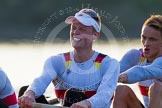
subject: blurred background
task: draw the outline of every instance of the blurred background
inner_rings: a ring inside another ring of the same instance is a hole
[[[67,16],[72,15],[82,8],[92,8],[98,12],[102,18],[102,22],[106,27],[110,29],[113,34],[116,38],[122,38],[123,36],[127,36],[130,38],[138,38],[139,36],[140,30],[144,20],[152,14],[162,14],[162,0],[136,0],[132,1],[128,0],[124,0],[120,1],[116,0],[92,0],[94,1],[86,0],[33,0],[1,0],[0,3],[0,41],[6,42],[23,41],[32,41],[36,39],[40,41],[46,40],[49,33],[54,27],[64,21]],[[64,28],[64,32],[60,34],[57,38],[63,39],[67,39],[69,37],[68,33],[68,29]]]
[[[71,50],[71,46],[68,44],[69,40],[69,29],[71,28],[64,23],[65,18],[71,15],[73,15],[78,11],[83,8],[91,8],[97,11],[101,17],[102,21],[102,29],[99,43],[95,45],[95,49],[102,52],[107,54],[119,60],[126,51],[132,48],[139,48],[140,46],[139,38],[142,24],[150,15],[155,14],[162,14],[162,0],[103,0],[0,0],[0,63],[0,67],[6,72],[12,83],[17,93],[21,86],[30,84],[34,78],[38,76],[42,70],[44,62],[49,56],[59,53],[64,52]],[[46,93],[51,96],[51,92],[53,92],[53,89]]]

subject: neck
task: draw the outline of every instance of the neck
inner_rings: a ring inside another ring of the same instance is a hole
[[[95,52],[91,49],[92,50],[79,50],[75,49],[73,53],[74,55],[74,60],[79,63],[86,61],[91,58],[94,53]]]

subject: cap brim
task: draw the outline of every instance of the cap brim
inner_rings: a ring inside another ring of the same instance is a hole
[[[79,21],[74,17],[76,16],[70,16],[66,18],[65,23],[67,24],[71,24]]]
[[[87,20],[88,19],[89,19],[88,17],[85,21],[85,18],[83,17],[77,17],[77,18],[74,16],[70,16],[66,18],[65,22],[66,24],[70,24],[79,22],[84,25],[87,26],[92,26],[92,24],[89,24],[89,20]]]
[[[99,32],[100,31],[100,27],[94,19],[88,15],[84,13],[80,14],[76,14],[75,16],[70,16],[66,18],[65,23],[68,24],[78,23],[78,22],[84,25],[85,26],[93,26],[96,31]]]

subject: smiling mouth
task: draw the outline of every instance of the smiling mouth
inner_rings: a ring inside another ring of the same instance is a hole
[[[72,38],[76,41],[80,41],[81,39],[77,37]]]

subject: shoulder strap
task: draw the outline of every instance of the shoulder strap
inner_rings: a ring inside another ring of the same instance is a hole
[[[65,67],[66,69],[70,66],[71,62],[70,56],[70,52],[66,52],[68,53],[64,53],[65,63]]]
[[[142,52],[139,60],[138,63],[141,63],[145,61],[146,59],[144,56],[143,52]]]
[[[95,60],[93,64],[94,64],[94,66],[98,69],[100,69],[100,65],[102,61],[102,60],[107,56],[101,53],[99,53]],[[66,52],[68,53],[64,53],[65,63],[65,67],[66,69],[70,66],[71,62],[70,56],[70,52]]]
[[[101,53],[99,53],[94,62],[94,66],[98,69],[100,69],[100,65],[102,61],[102,60],[107,56]]]

